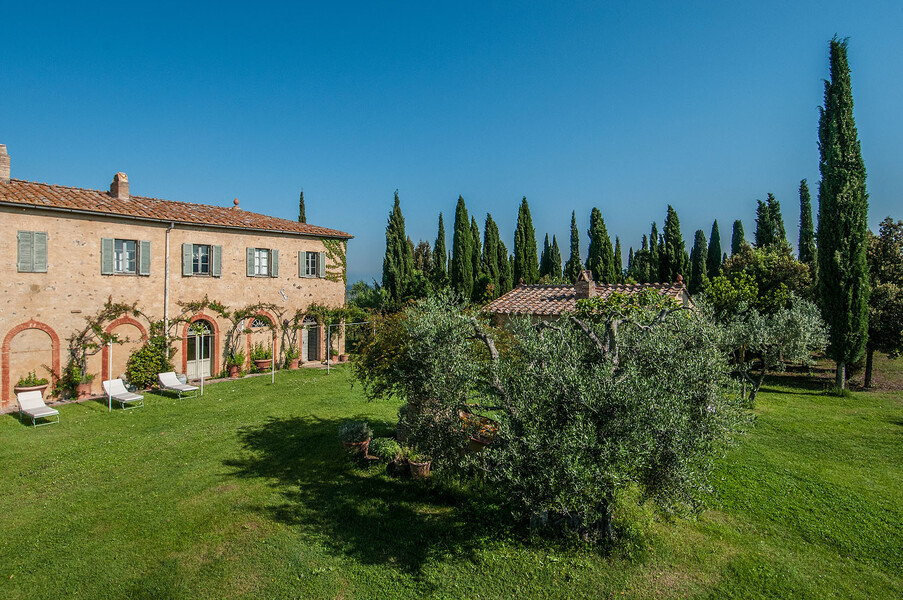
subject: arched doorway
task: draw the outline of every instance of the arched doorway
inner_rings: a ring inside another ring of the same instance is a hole
[[[201,377],[210,377],[214,371],[213,358],[213,350],[215,341],[214,328],[208,321],[202,319],[192,322],[190,329],[186,333],[186,376],[190,379],[197,379]]]
[[[311,317],[305,317],[302,324],[301,358],[302,362],[313,361],[319,360],[319,326],[316,320]]]

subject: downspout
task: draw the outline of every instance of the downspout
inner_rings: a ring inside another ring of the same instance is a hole
[[[168,310],[169,292],[170,251],[170,233],[174,227],[174,223],[171,222],[166,230],[165,239],[165,258],[164,281],[164,304],[163,308],[164,330],[164,335],[169,336],[169,314]]]

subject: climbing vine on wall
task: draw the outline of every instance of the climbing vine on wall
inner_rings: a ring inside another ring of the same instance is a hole
[[[335,282],[341,281],[343,284],[347,284],[347,275],[346,271],[347,261],[346,257],[347,241],[333,238],[328,238],[323,240],[326,252],[328,258],[325,279]]]

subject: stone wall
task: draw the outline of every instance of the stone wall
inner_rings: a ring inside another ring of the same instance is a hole
[[[168,224],[115,217],[103,217],[28,208],[0,207],[0,312],[0,408],[7,408],[14,398],[13,387],[18,379],[34,369],[39,376],[47,376],[45,365],[56,372],[67,363],[67,339],[85,326],[86,318],[94,317],[109,298],[115,303],[134,304],[147,318],[136,317],[104,324],[105,330],[130,339],[127,344],[113,346],[113,372],[108,374],[106,349],[89,358],[89,372],[95,374],[94,391],[99,391],[101,379],[122,374],[128,354],[140,345],[141,338],[147,335],[150,321],[176,318],[183,311],[180,302],[195,302],[207,297],[233,309],[259,303],[275,304],[287,318],[315,303],[332,307],[344,306],[345,286],[342,280],[300,277],[298,252],[325,252],[323,239],[299,235],[177,225],[170,229]],[[101,275],[101,238],[149,241],[151,250],[150,273],[146,276],[130,274]],[[182,243],[222,246],[221,276],[182,276]],[[47,232],[47,273],[17,272],[17,231]],[[246,253],[247,247],[279,250],[279,277],[247,276]],[[231,324],[209,311],[204,315],[188,315],[212,321],[216,330],[214,343],[215,373],[222,368],[224,334]],[[175,367],[180,371],[185,371],[185,344],[176,343]],[[170,331],[184,337],[188,326],[181,324]],[[325,335],[323,331],[319,358],[325,358]],[[169,249],[168,272],[166,255],[167,237]]]

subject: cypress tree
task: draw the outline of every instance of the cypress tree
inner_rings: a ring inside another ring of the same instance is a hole
[[[654,221],[651,228],[649,243],[649,256],[648,273],[646,278],[646,282],[653,283],[659,282],[660,254],[659,234],[657,229],[657,225]]]
[[[808,187],[806,179],[802,179],[800,185],[799,191],[800,197],[800,226],[799,231],[798,254],[799,260],[805,264],[809,265],[810,271],[814,278],[816,271],[816,249],[814,225],[812,217],[810,193]]]
[[[513,259],[511,258],[503,241],[499,239],[498,246],[499,283],[499,295],[506,293],[512,289],[513,285],[512,281],[513,277],[512,263]]]
[[[537,282],[539,269],[535,233],[526,197],[524,197],[520,206],[515,234],[513,278],[515,285],[522,279],[525,284],[532,284]]]
[[[562,259],[556,236],[553,235],[553,239],[548,260],[549,264],[549,276],[555,280],[560,280],[562,277]]]
[[[444,287],[448,282],[447,264],[446,235],[441,211],[439,215],[437,237],[434,245],[433,258],[432,281],[438,287]]]
[[[299,206],[299,213],[298,222],[302,223],[306,223],[306,216],[304,198],[303,191],[302,189],[300,193]]]
[[[383,286],[387,291],[392,301],[397,304],[402,300],[413,270],[413,259],[411,247],[405,232],[405,225],[400,206],[398,194],[396,189],[394,200],[394,207],[389,217],[386,229],[386,250],[383,267]]]
[[[616,241],[614,251],[614,268],[616,276],[615,283],[619,283],[623,281],[624,275],[621,243],[618,236],[616,234]]]
[[[739,254],[742,250],[743,246],[746,242],[745,239],[743,226],[741,220],[738,219],[733,222],[733,227],[731,245],[731,256]]]
[[[706,267],[708,277],[713,278],[720,274],[722,262],[722,248],[720,236],[717,220],[715,220],[712,227],[707,254]]]
[[[549,243],[548,234],[545,234],[543,250],[541,251],[539,265],[539,274],[540,278],[544,277],[549,275],[550,265],[549,261],[551,249]]]
[[[691,295],[697,293],[702,290],[707,280],[707,243],[703,230],[696,230],[694,244],[691,252],[690,263],[691,263],[688,290]]]
[[[689,259],[687,255],[685,244],[681,233],[679,219],[676,212],[671,205],[668,205],[667,214],[663,231],[663,246],[660,250],[659,278],[662,283],[677,282],[679,275],[687,277]]]
[[[566,280],[574,284],[582,269],[582,262],[580,258],[579,241],[579,232],[577,228],[575,216],[575,211],[572,211],[572,215],[570,237],[570,253],[569,258],[565,266],[563,275]]]
[[[482,247],[478,225],[475,219],[475,217],[471,216],[471,231],[473,239],[472,242],[472,266],[473,276],[475,281],[479,278],[482,272],[482,264],[481,259]]]
[[[820,109],[819,132],[820,170],[818,235],[818,283],[823,315],[829,327],[828,355],[837,362],[836,384],[841,390],[846,386],[845,371],[846,364],[858,360],[864,352],[867,337],[869,287],[867,257],[867,211],[866,174],[854,119],[850,72],[847,60],[847,41],[835,38],[830,41],[830,81],[825,81],[824,106]]]
[[[591,212],[589,235],[590,239],[586,268],[592,271],[594,280],[599,283],[612,283],[616,282],[614,254],[601,211],[594,206]]]
[[[472,296],[474,278],[473,273],[472,246],[473,234],[469,224],[469,219],[463,197],[459,196],[456,211],[454,227],[452,255],[450,270],[450,283],[453,290],[462,296],[465,300],[469,300]]]
[[[770,192],[765,203],[758,199],[755,238],[755,244],[757,248],[764,248],[781,247],[787,244],[786,239],[786,234],[779,203]]]
[[[629,249],[627,269],[627,276],[636,279],[633,277],[634,261],[634,251],[632,245]]]
[[[498,228],[491,216],[491,214],[487,214],[484,226],[484,238],[482,256],[482,272],[487,275],[493,288],[492,296],[497,298],[502,287],[500,279],[499,258],[499,246],[500,242]]]

